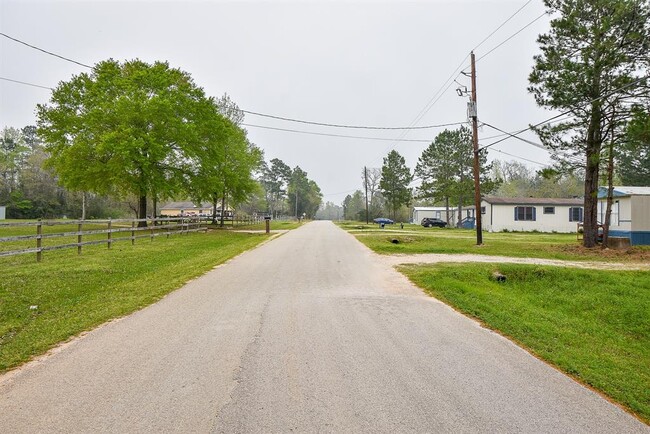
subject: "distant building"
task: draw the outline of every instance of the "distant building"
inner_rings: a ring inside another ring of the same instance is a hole
[[[212,217],[213,208],[211,203],[196,204],[190,201],[181,201],[179,202],[171,202],[166,204],[160,208],[160,215],[165,217],[188,216],[207,216]],[[227,205],[224,217],[232,217],[233,211]],[[221,207],[219,203],[217,207],[217,216],[221,217]]]
[[[632,245],[650,245],[650,187],[638,187],[614,186],[612,209],[609,231],[609,235],[613,237],[620,237],[629,238]],[[607,191],[607,187],[600,187],[598,194],[598,217],[599,223],[604,223],[605,219]]]
[[[5,220],[6,218],[6,207],[4,206],[0,206],[0,220]]]
[[[482,222],[483,229],[491,232],[510,231],[524,231],[557,232],[569,233],[577,231],[577,224],[583,221],[583,199],[547,198],[518,198],[484,197],[481,204]]]

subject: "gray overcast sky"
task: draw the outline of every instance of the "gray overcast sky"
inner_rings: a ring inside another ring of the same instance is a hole
[[[90,65],[110,57],[120,60],[139,58],[146,61],[164,60],[190,73],[209,95],[219,96],[227,92],[241,109],[307,120],[354,125],[409,126],[472,49],[526,2],[522,1],[386,1],[382,2],[304,1],[285,2],[271,1],[58,1],[0,0],[0,31],[31,44]],[[346,194],[361,187],[362,166],[380,167],[384,156],[393,148],[405,156],[412,169],[427,143],[382,141],[316,136],[248,127],[250,139],[264,150],[267,161],[277,157],[294,167],[299,164],[322,189],[324,200],[340,204]],[[479,120],[511,132],[554,115],[537,107],[526,89],[538,34],[547,31],[549,19],[546,15],[477,63]],[[0,76],[51,87],[86,69],[0,37]],[[49,91],[0,80],[0,126],[21,127],[35,122],[35,104],[48,101]],[[466,98],[458,97],[453,84],[417,124],[422,125],[467,121]],[[545,12],[541,0],[529,3],[519,14],[476,50],[477,59]],[[247,115],[245,123],[317,132],[395,139],[403,135],[398,131],[372,131],[325,128],[279,121]],[[549,163],[549,153],[512,138],[490,149],[489,159],[518,160],[536,169],[542,166],[497,152],[501,151],[541,163]],[[440,130],[410,131],[404,138],[431,141]],[[499,133],[483,126],[478,137],[492,136]],[[457,81],[470,87],[469,80],[461,75]],[[536,141],[532,132],[521,136]]]

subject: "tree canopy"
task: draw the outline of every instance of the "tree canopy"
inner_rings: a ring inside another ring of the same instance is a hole
[[[48,164],[57,171],[60,182],[69,189],[119,196],[135,196],[139,198],[139,218],[147,217],[147,197],[155,201],[180,196],[191,196],[198,200],[230,197],[235,203],[257,188],[252,173],[261,163],[261,151],[247,140],[245,131],[238,125],[243,115],[227,95],[217,101],[207,97],[187,73],[162,62],[150,64],[137,60],[121,63],[111,59],[97,64],[90,73],[82,73],[56,87],[48,104],[38,105],[38,133],[44,140],[50,156]]]

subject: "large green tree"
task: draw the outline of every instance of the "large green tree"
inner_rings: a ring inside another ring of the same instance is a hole
[[[381,171],[381,179],[379,185],[382,194],[391,208],[393,217],[396,218],[397,211],[400,206],[409,204],[412,197],[412,193],[409,185],[413,179],[410,171],[406,164],[404,157],[400,155],[397,151],[393,150],[383,159],[383,165]]]
[[[529,78],[531,91],[539,105],[551,109],[567,112],[567,118],[553,125],[545,124],[536,129],[543,143],[575,165],[576,158],[584,168],[585,178],[584,246],[594,247],[597,237],[597,194],[603,146],[619,141],[616,135],[629,113],[629,107],[634,100],[647,91],[647,83],[638,79],[648,73],[650,45],[650,5],[648,0],[544,0],[548,11],[553,17],[549,33],[538,36],[541,53],[534,58],[535,64]]]
[[[125,196],[134,195],[139,198],[139,218],[147,218],[147,197],[162,199],[172,197],[185,190],[190,175],[203,155],[205,144],[198,129],[207,113],[211,117],[211,110],[202,89],[195,85],[189,74],[162,62],[150,64],[137,60],[121,63],[111,59],[97,64],[90,73],[82,73],[65,82],[61,82],[53,92],[49,104],[38,105],[38,133],[45,141],[50,157],[49,164],[55,169],[61,181],[68,189]]]

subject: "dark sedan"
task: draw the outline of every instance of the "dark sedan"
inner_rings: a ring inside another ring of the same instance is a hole
[[[447,226],[447,222],[437,218],[425,218],[421,221],[421,225],[424,227],[438,227],[443,228]]]

